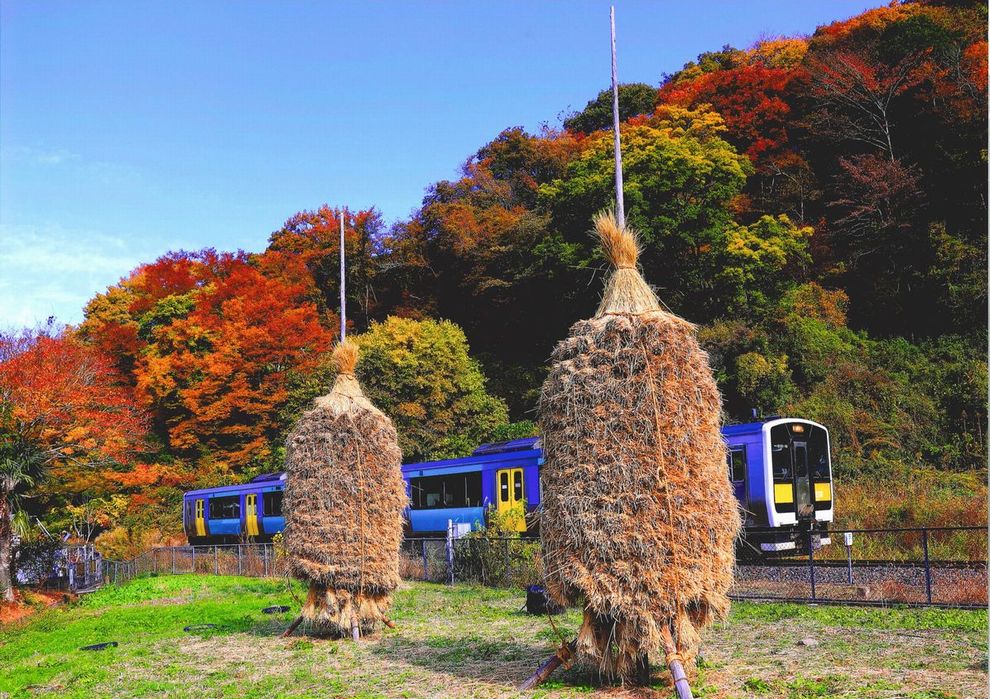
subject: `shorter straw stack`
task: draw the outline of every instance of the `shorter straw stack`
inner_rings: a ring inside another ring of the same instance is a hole
[[[401,473],[401,456],[393,423],[365,397],[354,374],[359,352],[355,344],[347,340],[335,348],[333,358],[339,372],[330,394],[316,399],[314,407],[301,417],[287,439],[285,505],[286,526],[284,535],[293,575],[310,583],[310,590],[301,614],[316,635],[344,636],[359,628],[364,634],[374,630],[378,622],[386,622],[391,592],[399,585],[398,554],[402,537],[402,513],[408,501]]]

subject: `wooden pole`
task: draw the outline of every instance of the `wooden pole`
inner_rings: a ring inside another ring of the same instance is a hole
[[[610,9],[611,43],[611,67],[613,102],[613,118],[615,165],[616,209],[615,213],[617,222],[620,229],[624,228],[625,224],[624,217],[624,204],[620,133],[619,99],[617,75],[615,14],[614,5]]]
[[[565,662],[565,658],[571,657],[576,649],[576,640],[573,640],[564,645],[551,657],[546,661],[528,678],[518,687],[520,691],[530,690],[534,689],[547,680],[557,668]]]
[[[303,616],[299,615],[292,623],[282,635],[282,637],[289,637],[303,621]]]
[[[678,699],[694,699],[679,655],[669,627],[665,625],[661,630],[661,634],[662,640],[666,654],[666,660],[668,667],[673,679]]]
[[[346,309],[345,264],[345,246],[344,223],[344,211],[342,207],[340,214],[340,247],[339,251],[340,263],[340,333],[341,343],[343,343],[346,337]]]

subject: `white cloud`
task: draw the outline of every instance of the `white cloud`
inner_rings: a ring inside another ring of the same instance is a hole
[[[47,149],[28,146],[16,146],[3,149],[0,153],[0,159],[16,162],[24,162],[36,165],[59,165],[71,161],[79,160],[81,156],[66,149]]]
[[[82,318],[83,305],[96,293],[115,283],[141,263],[154,259],[161,251],[153,251],[138,243],[144,236],[127,239],[90,231],[70,230],[55,226],[4,225],[0,226],[0,327],[36,325],[52,316],[65,323],[78,323]]]

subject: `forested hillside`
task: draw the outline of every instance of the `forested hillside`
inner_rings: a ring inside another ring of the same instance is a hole
[[[839,518],[849,523],[986,520],[986,450],[987,332],[987,11],[982,3],[911,2],[875,9],[802,37],[769,39],[743,50],[727,46],[704,54],[654,85],[627,84],[619,91],[627,218],[642,237],[644,274],[670,309],[695,323],[717,373],[728,422],[779,412],[819,420],[832,432]],[[108,550],[176,531],[179,493],[188,487],[239,480],[281,466],[282,440],[294,417],[330,382],[327,354],[338,329],[338,216],[346,226],[348,323],[365,349],[359,373],[370,395],[397,420],[407,460],[464,454],[480,441],[528,433],[550,350],[574,320],[590,315],[596,305],[605,266],[590,235],[591,216],[614,201],[610,94],[604,91],[560,126],[533,133],[510,126],[466,160],[458,179],[433,183],[415,215],[388,228],[374,210],[356,212],[325,205],[291,216],[262,253],[177,252],[145,265],[88,303],[81,326],[5,338],[0,375],[4,460],[30,464],[11,490],[35,494],[22,507],[62,529],[72,521],[101,531]],[[56,351],[83,358],[112,380],[67,380],[65,391],[92,403],[108,381],[132,420],[144,419],[123,438],[112,422],[85,413],[45,416],[19,383],[34,363],[52,370]]]

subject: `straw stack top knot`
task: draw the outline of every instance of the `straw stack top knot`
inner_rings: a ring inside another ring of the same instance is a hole
[[[613,210],[607,210],[596,215],[593,220],[598,237],[605,255],[615,268],[607,283],[596,317],[601,317],[608,314],[625,314],[664,313],[656,295],[643,278],[636,266],[640,250],[637,233],[627,226],[619,227]]]
[[[332,361],[339,374],[354,374],[358,358],[358,347],[352,340],[345,340],[335,346],[332,353]]]
[[[607,210],[594,216],[593,221],[603,250],[610,261],[616,269],[635,269],[640,251],[638,236],[631,228],[627,227],[620,228],[613,210]]]
[[[315,406],[329,410],[334,414],[339,415],[357,409],[361,409],[379,412],[365,396],[354,374],[359,355],[358,346],[349,339],[337,345],[332,352],[332,361],[338,373],[332,389],[329,394],[316,399]]]

